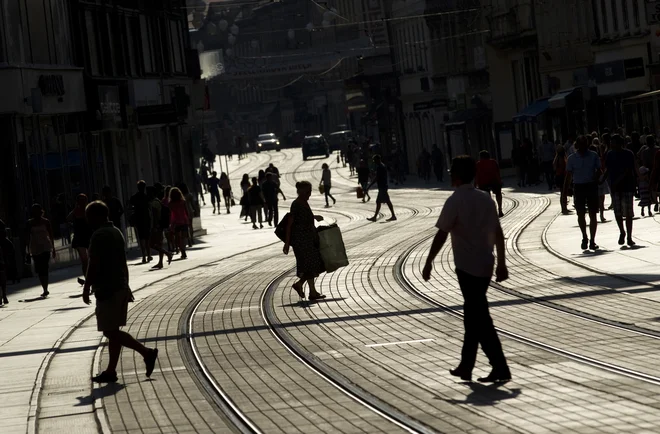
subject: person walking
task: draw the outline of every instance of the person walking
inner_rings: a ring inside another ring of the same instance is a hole
[[[162,248],[163,240],[163,231],[169,224],[169,208],[165,207],[157,197],[157,189],[153,186],[149,186],[146,190],[147,195],[151,209],[151,214],[153,218],[152,232],[150,240],[150,248],[158,252],[159,254],[159,262],[151,268],[154,269],[163,269],[163,257],[167,256],[169,265],[172,260],[172,253]]]
[[[36,203],[32,205],[30,214],[32,218],[27,222],[27,253],[31,258],[34,264],[34,268],[43,290],[41,297],[46,298],[49,294],[48,288],[49,284],[49,262],[51,257],[56,259],[56,253],[52,228],[50,221],[44,217],[44,211],[41,205]]]
[[[7,237],[7,228],[5,222],[0,219],[0,297],[0,306],[9,304],[7,296],[7,282],[10,280],[16,282],[18,273],[15,252],[13,243]]]
[[[179,249],[181,255],[180,257],[182,260],[187,259],[186,248],[186,243],[189,229],[190,217],[188,213],[188,208],[184,196],[179,188],[173,187],[170,192],[170,199],[169,203],[170,215],[170,230],[174,235],[174,243]]]
[[[70,225],[67,218],[69,211],[66,201],[65,193],[60,193],[57,197],[52,209],[52,215],[54,224],[59,228],[59,234],[61,238],[61,242],[62,246],[71,244],[71,236]]]
[[[561,212],[565,215],[569,214],[568,206],[568,192],[563,188],[566,176],[566,165],[567,165],[565,148],[562,146],[557,146],[556,154],[553,165],[555,176],[555,183],[560,189],[560,198]]]
[[[246,223],[250,215],[250,209],[248,191],[251,185],[250,180],[248,174],[244,174],[241,181],[240,185],[242,194],[240,202],[242,209],[241,213],[241,217],[245,217]]]
[[[68,216],[66,220],[73,225],[73,230],[74,234],[71,246],[77,251],[82,267],[83,278],[78,278],[77,281],[82,286],[85,282],[84,277],[88,267],[88,249],[91,236],[91,230],[87,222],[85,212],[86,207],[88,204],[88,197],[84,194],[79,194],[76,200],[76,204],[74,208]]]
[[[195,216],[199,216],[200,211],[198,205],[195,201],[195,198],[185,183],[180,183],[178,187],[183,195],[185,201],[188,218],[188,229],[187,233],[188,247],[193,247],[194,241],[194,220]]]
[[[614,215],[621,234],[617,243],[622,246],[627,242],[628,246],[633,247],[635,243],[632,238],[634,210],[634,195],[636,187],[636,179],[637,173],[634,154],[628,149],[624,148],[625,140],[620,135],[616,134],[612,138],[612,146],[605,159],[605,173],[603,178],[609,178]]]
[[[376,167],[376,178],[371,183],[366,190],[369,190],[374,183],[376,183],[378,188],[378,193],[376,201],[377,205],[374,217],[366,219],[373,222],[377,221],[382,204],[387,204],[391,213],[391,217],[386,221],[396,221],[397,219],[388,191],[388,172],[386,167],[382,162],[380,155],[374,155],[373,160]]]
[[[646,135],[646,145],[642,146],[638,153],[636,154],[638,159],[638,163],[640,167],[643,166],[648,168],[652,168],[654,163],[654,159],[655,155],[660,149],[657,145],[655,137],[652,135]]]
[[[146,376],[149,378],[153,372],[158,355],[158,350],[146,347],[120,328],[126,325],[128,305],[134,299],[129,284],[129,276],[124,245],[125,241],[121,231],[115,227],[109,219],[109,209],[102,201],[95,201],[88,205],[86,211],[87,218],[94,231],[91,237],[89,249],[89,264],[86,283],[83,289],[83,303],[91,305],[90,292],[93,288],[96,301],[96,310],[97,328],[108,340],[108,363],[105,370],[91,379],[98,383],[112,383],[118,380],[116,371],[122,347],[127,347],[139,353],[143,358],[146,368]]]
[[[151,235],[152,217],[151,219],[149,202],[146,193],[146,181],[140,180],[137,184],[138,192],[133,195],[130,199],[130,203],[133,211],[132,220],[132,225],[135,229],[142,255],[142,263],[145,264],[153,259],[150,255],[149,242]]]
[[[305,299],[304,284],[307,283],[309,290],[308,300],[313,301],[324,299],[325,295],[320,294],[315,288],[315,280],[325,269],[320,253],[319,247],[320,243],[318,233],[313,221],[320,222],[324,220],[322,216],[314,215],[308,203],[312,193],[312,184],[307,181],[296,182],[296,188],[298,196],[292,203],[286,228],[285,243],[283,250],[284,254],[288,255],[291,247],[293,247],[297,268],[296,274],[299,280],[291,286],[301,299]]]
[[[472,185],[476,170],[475,160],[468,156],[461,156],[453,159],[451,169],[452,185],[457,188],[445,203],[436,225],[438,231],[434,239],[422,274],[425,281],[430,281],[434,261],[450,234],[457,277],[464,300],[463,312],[465,332],[460,364],[449,373],[466,381],[471,381],[479,344],[487,356],[492,369],[489,375],[478,379],[481,383],[504,383],[511,380],[511,374],[489,312],[487,292],[491,279],[495,262],[493,247],[497,248],[496,282],[501,282],[508,279],[508,271],[506,266],[504,237],[494,204],[490,197],[475,189]]]
[[[219,215],[220,213],[221,202],[220,195],[220,181],[217,176],[217,172],[215,170],[207,181],[208,191],[211,197],[211,202],[213,206],[213,214],[217,213],[216,212],[216,204],[217,206],[217,211]]]
[[[499,165],[494,159],[491,159],[488,151],[482,150],[480,153],[480,159],[476,164],[476,176],[475,183],[477,188],[485,192],[490,196],[491,192],[495,194],[499,218],[504,216],[502,208],[502,183]]]
[[[286,197],[275,180],[276,175],[271,172],[266,172],[266,180],[261,187],[265,201],[266,209],[266,219],[269,225],[270,226],[277,225],[279,221],[279,214],[278,195],[281,195],[286,202]]]
[[[637,206],[641,207],[641,214],[643,218],[645,215],[645,208],[648,208],[648,216],[651,217],[654,215],[651,209],[652,202],[651,198],[650,179],[650,172],[648,168],[643,166],[638,169],[639,175],[638,184],[638,188],[640,196],[640,200]]]
[[[207,187],[202,185],[204,184],[203,183],[201,177],[198,172],[194,172],[194,189],[198,197],[198,201],[201,201],[204,206],[206,205],[204,195],[204,191],[205,191]]]
[[[120,200],[112,194],[111,188],[107,185],[102,188],[102,201],[105,203],[109,210],[109,216],[110,220],[118,229],[122,230],[121,222],[121,218],[124,213],[124,209],[122,204]]]
[[[333,205],[336,204],[336,199],[332,196],[331,191],[331,172],[328,165],[325,162],[322,166],[322,177],[321,184],[323,185],[326,205],[325,204],[326,209],[330,207],[329,203],[328,198],[332,199]]]
[[[280,173],[278,168],[272,163],[270,163],[268,168],[265,170],[266,174],[271,173],[273,174],[273,181],[277,184],[278,188],[281,184],[280,179]]]
[[[257,219],[259,223],[259,228],[263,229],[263,218],[262,214],[265,201],[263,193],[260,185],[257,178],[253,176],[252,180],[252,184],[249,189],[248,194],[249,212],[252,224],[254,229],[259,229],[256,225]]]
[[[442,152],[435,143],[432,150],[431,157],[433,164],[433,169],[436,176],[438,182],[443,182],[444,172],[444,156]]]
[[[174,235],[170,229],[171,212],[169,207],[170,199],[171,186],[164,186],[161,202],[162,207],[161,210],[161,223],[160,225],[163,230],[167,243],[168,251],[178,253],[178,247],[175,246],[174,241]]]
[[[601,223],[607,222],[604,213],[606,210],[605,205],[605,201],[606,195],[610,193],[609,185],[605,176],[602,176],[599,182],[598,188],[599,204],[600,219]],[[591,143],[590,150],[598,154],[601,161],[601,168],[605,167],[605,159],[608,151],[606,147],[602,144],[600,142],[598,138],[593,138]]]
[[[210,171],[206,161],[202,161],[201,166],[199,170],[199,173],[203,187],[204,187],[204,191],[208,192],[208,183]]]
[[[222,172],[220,176],[220,188],[221,188],[225,204],[227,214],[230,214],[231,205],[232,197],[232,191],[229,178],[226,173]]]
[[[539,152],[541,159],[541,165],[548,187],[548,191],[552,191],[555,184],[555,173],[553,164],[556,154],[556,148],[553,142],[549,140],[547,135],[542,135],[542,141]]]
[[[370,179],[371,173],[367,164],[366,160],[361,160],[359,164],[359,168],[357,169],[358,183],[361,187],[364,195],[362,199],[363,204],[371,199],[368,193]]]
[[[566,175],[563,188],[565,195],[573,184],[574,196],[574,203],[578,217],[578,223],[583,236],[581,246],[582,250],[596,250],[600,247],[595,242],[598,222],[597,217],[599,208],[598,199],[598,179],[601,173],[601,163],[598,154],[588,149],[588,143],[585,136],[580,136],[576,141],[576,152],[568,157],[566,169]],[[589,230],[590,240],[587,233],[586,218],[587,208],[590,220]]]

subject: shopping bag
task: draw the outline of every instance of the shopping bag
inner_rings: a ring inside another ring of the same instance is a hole
[[[320,254],[324,264],[326,272],[330,273],[338,269],[349,265],[345,247],[340,229],[337,225],[333,225],[329,226],[323,226],[318,228]]]
[[[325,192],[325,189],[323,184],[319,184],[319,192],[322,196]]]
[[[362,187],[360,186],[361,187],[357,187],[356,194],[357,192],[357,198],[359,199],[363,199],[365,195],[364,196],[364,191]]]

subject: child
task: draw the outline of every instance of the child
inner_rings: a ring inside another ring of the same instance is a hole
[[[640,196],[639,206],[642,208],[641,212],[642,216],[645,216],[644,208],[647,207],[649,216],[653,216],[651,209],[652,202],[650,195],[649,169],[644,166],[639,168],[639,179],[638,184]]]
[[[15,284],[17,280],[16,258],[13,243],[6,237],[6,224],[0,219],[0,288],[1,296],[0,305],[9,303],[7,297],[6,289],[8,280],[13,280]]]

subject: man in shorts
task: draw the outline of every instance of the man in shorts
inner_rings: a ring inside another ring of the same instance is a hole
[[[151,377],[158,354],[158,349],[149,349],[119,328],[126,325],[128,305],[133,299],[129,284],[129,278],[123,236],[110,220],[108,207],[102,201],[94,201],[86,207],[86,217],[91,227],[95,229],[89,245],[89,262],[86,280],[83,290],[83,302],[90,304],[90,289],[93,288],[96,301],[96,309],[97,327],[108,340],[109,359],[107,369],[91,379],[96,383],[110,383],[118,381],[116,370],[122,347],[130,348],[142,355],[146,366],[146,376]]]
[[[493,193],[495,194],[499,218],[504,216],[502,209],[502,183],[500,171],[498,163],[493,159],[491,159],[488,151],[484,150],[480,152],[480,159],[476,164],[476,174],[475,183],[477,188],[489,194]]]
[[[376,167],[376,179],[371,183],[367,189],[367,192],[375,182],[378,188],[378,193],[376,201],[377,205],[374,217],[367,219],[373,222],[377,220],[382,204],[387,204],[391,212],[391,217],[386,221],[396,221],[397,219],[388,192],[388,171],[386,166],[382,162],[380,155],[374,155],[373,160]]]
[[[570,155],[567,162],[564,189],[565,195],[573,183],[574,197],[574,205],[577,213],[579,226],[583,236],[581,246],[582,250],[598,250],[599,246],[595,242],[598,221],[597,216],[599,208],[598,183],[597,181],[601,173],[601,167],[600,158],[598,154],[588,149],[588,141],[586,136],[580,136],[576,141],[576,152]],[[590,223],[590,242],[587,234],[586,225],[586,214],[588,208]]]
[[[624,245],[627,236],[627,244],[631,247],[635,245],[632,237],[634,210],[634,195],[636,184],[635,178],[636,172],[635,157],[633,152],[623,147],[625,142],[624,137],[615,134],[612,138],[611,150],[607,153],[605,160],[605,178],[609,178],[611,193],[612,203],[616,221],[620,230],[619,245]]]

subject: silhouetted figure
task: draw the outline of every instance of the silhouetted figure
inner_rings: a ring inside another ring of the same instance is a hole
[[[476,174],[475,185],[481,190],[488,193],[490,196],[491,192],[495,194],[499,217],[503,217],[504,215],[502,209],[502,183],[500,171],[498,163],[493,159],[491,159],[488,151],[482,150],[480,153],[480,159],[476,165]]]
[[[450,234],[455,265],[460,288],[464,298],[464,318],[465,332],[460,365],[455,369],[450,371],[451,375],[459,377],[465,381],[471,381],[472,371],[476,361],[477,352],[480,344],[492,367],[492,371],[487,377],[479,378],[479,382],[492,382],[501,383],[510,381],[511,375],[496,331],[490,315],[486,293],[493,273],[494,264],[493,247],[497,246],[497,263],[496,274],[498,283],[508,278],[508,272],[505,261],[505,251],[504,238],[495,207],[489,196],[475,189],[472,184],[477,169],[474,160],[468,156],[460,156],[453,160],[451,170],[452,185],[457,189],[444,205],[436,226],[439,230],[434,239],[423,272],[423,277],[427,282],[431,276],[434,261]]]
[[[27,223],[27,237],[28,241],[27,246],[27,253],[31,258],[34,264],[34,268],[43,290],[41,296],[45,298],[49,295],[48,287],[49,285],[49,262],[52,254],[53,260],[56,256],[52,227],[50,221],[44,217],[44,211],[40,204],[33,204],[31,208],[31,218]]]
[[[91,304],[89,291],[93,288],[96,301],[96,310],[97,328],[108,340],[108,365],[103,372],[91,379],[96,383],[110,383],[118,381],[116,369],[123,346],[138,352],[144,359],[146,367],[146,376],[150,377],[154,369],[158,354],[158,349],[149,349],[119,328],[126,325],[128,303],[134,300],[129,285],[129,276],[124,245],[125,241],[121,231],[110,222],[108,208],[102,201],[96,201],[87,206],[86,213],[89,224],[95,229],[90,241],[89,252],[89,264],[86,283],[83,289],[83,300],[85,304]]]
[[[88,264],[88,249],[91,236],[91,230],[87,222],[85,214],[85,209],[88,203],[88,197],[84,194],[79,194],[76,200],[76,204],[74,208],[67,218],[67,221],[73,225],[74,236],[73,234],[72,247],[77,251],[81,263],[83,276],[85,275]],[[78,278],[78,282],[80,285],[84,285],[84,279]]]
[[[336,199],[332,196],[331,191],[332,184],[331,181],[331,172],[328,165],[325,162],[322,166],[322,178],[321,182],[323,186],[324,190],[325,200],[326,204],[325,206],[326,208],[330,207],[328,199],[332,199],[333,205],[336,204]]]
[[[130,203],[133,211],[132,218],[132,225],[135,229],[142,256],[142,263],[146,263],[152,260],[152,257],[150,256],[149,241],[151,237],[152,219],[150,212],[150,208],[149,201],[146,194],[146,182],[142,180],[137,183],[138,192],[133,195],[130,199]]]
[[[266,211],[266,220],[270,226],[273,226],[273,220],[276,227],[279,220],[279,214],[278,195],[282,196],[283,200],[286,200],[286,197],[274,179],[276,175],[269,171],[266,175],[266,180],[261,187],[265,201]]]
[[[112,195],[112,191],[110,187],[106,185],[102,190],[102,199],[104,203],[105,203],[109,210],[109,216],[110,220],[117,228],[121,230],[121,218],[124,213],[124,209],[120,200]]]
[[[377,221],[382,204],[387,204],[391,212],[391,216],[387,221],[396,221],[397,219],[388,191],[388,172],[386,167],[382,162],[380,155],[374,155],[373,160],[376,167],[376,177],[374,181],[373,180],[367,189],[368,191],[375,182],[378,188],[378,193],[376,201],[377,205],[374,217],[367,219],[373,222]]]

